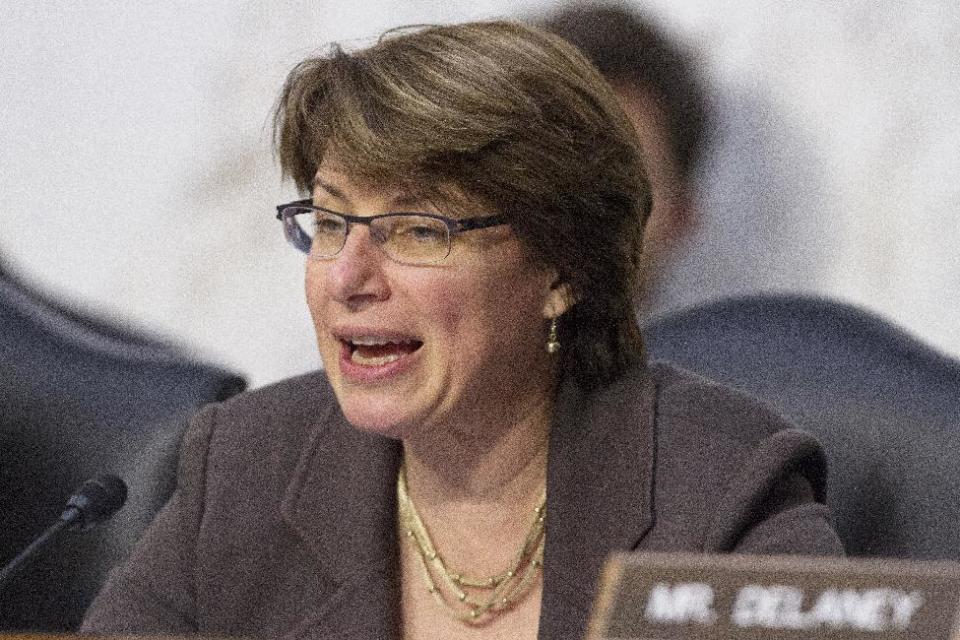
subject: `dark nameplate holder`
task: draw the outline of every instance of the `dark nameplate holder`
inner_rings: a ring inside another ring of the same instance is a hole
[[[675,554],[616,554],[606,563],[586,640],[696,640],[707,639],[750,640],[768,639],[881,640],[958,640],[958,610],[960,606],[960,564],[949,562],[912,562],[875,559],[860,560],[778,556]]]

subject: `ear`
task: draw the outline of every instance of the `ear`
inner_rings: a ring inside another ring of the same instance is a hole
[[[553,319],[558,318],[568,311],[576,302],[572,288],[569,283],[562,282],[557,279],[551,286],[544,303],[543,314],[546,319]]]

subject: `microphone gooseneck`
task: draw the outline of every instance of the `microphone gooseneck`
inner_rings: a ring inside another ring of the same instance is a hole
[[[55,523],[49,527],[18,555],[0,570],[0,589],[22,566],[24,562],[44,547],[62,531],[66,528],[86,530],[109,518],[125,503],[127,496],[127,487],[123,480],[114,475],[104,475],[86,481],[68,500],[64,511]]]

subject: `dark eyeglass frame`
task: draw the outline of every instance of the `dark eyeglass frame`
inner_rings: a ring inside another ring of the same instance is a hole
[[[312,199],[305,199],[275,206],[277,210],[276,218],[283,223],[285,237],[292,246],[310,256],[312,241],[294,220],[295,216],[306,212],[303,210],[318,211],[343,219],[346,223],[343,243],[337,252],[316,259],[330,259],[341,253],[352,224],[366,225],[368,229],[374,221],[386,218],[405,216],[415,216],[429,218],[442,222],[447,228],[448,232],[447,252],[444,256],[422,264],[432,264],[443,260],[449,255],[452,245],[452,239],[457,235],[464,232],[509,224],[508,216],[502,215],[479,216],[461,219],[455,219],[432,213],[411,211],[391,212],[369,216],[358,216],[344,213],[313,205]]]

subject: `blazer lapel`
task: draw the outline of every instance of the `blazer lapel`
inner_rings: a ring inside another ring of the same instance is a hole
[[[395,482],[401,458],[400,442],[360,432],[348,424],[334,402],[329,414],[319,421],[304,449],[287,490],[282,507],[283,517],[314,553],[323,574],[337,585],[333,594],[308,615],[290,636],[298,638],[396,638],[398,626],[398,596]]]
[[[540,640],[578,639],[582,637],[595,595],[597,578],[607,557],[614,550],[633,550],[653,525],[653,478],[655,447],[654,413],[655,405],[655,385],[643,369],[608,388],[586,395],[570,381],[566,382],[559,393],[550,437],[547,479],[547,532],[544,565],[544,585],[539,634]]]
[[[540,640],[580,639],[583,635],[596,590],[596,580],[607,556],[614,550],[633,550],[654,524],[652,496],[655,447],[655,386],[644,370],[608,388],[588,395],[568,380],[559,391],[550,437],[547,479],[547,536],[544,565],[544,584],[539,633]],[[313,430],[294,472],[282,505],[283,517],[314,553],[324,575],[338,585],[332,595],[310,612],[289,635],[293,638],[366,639],[396,639],[399,627],[399,583],[397,554],[395,482],[401,459],[401,443],[358,431],[348,424],[335,403]]]

